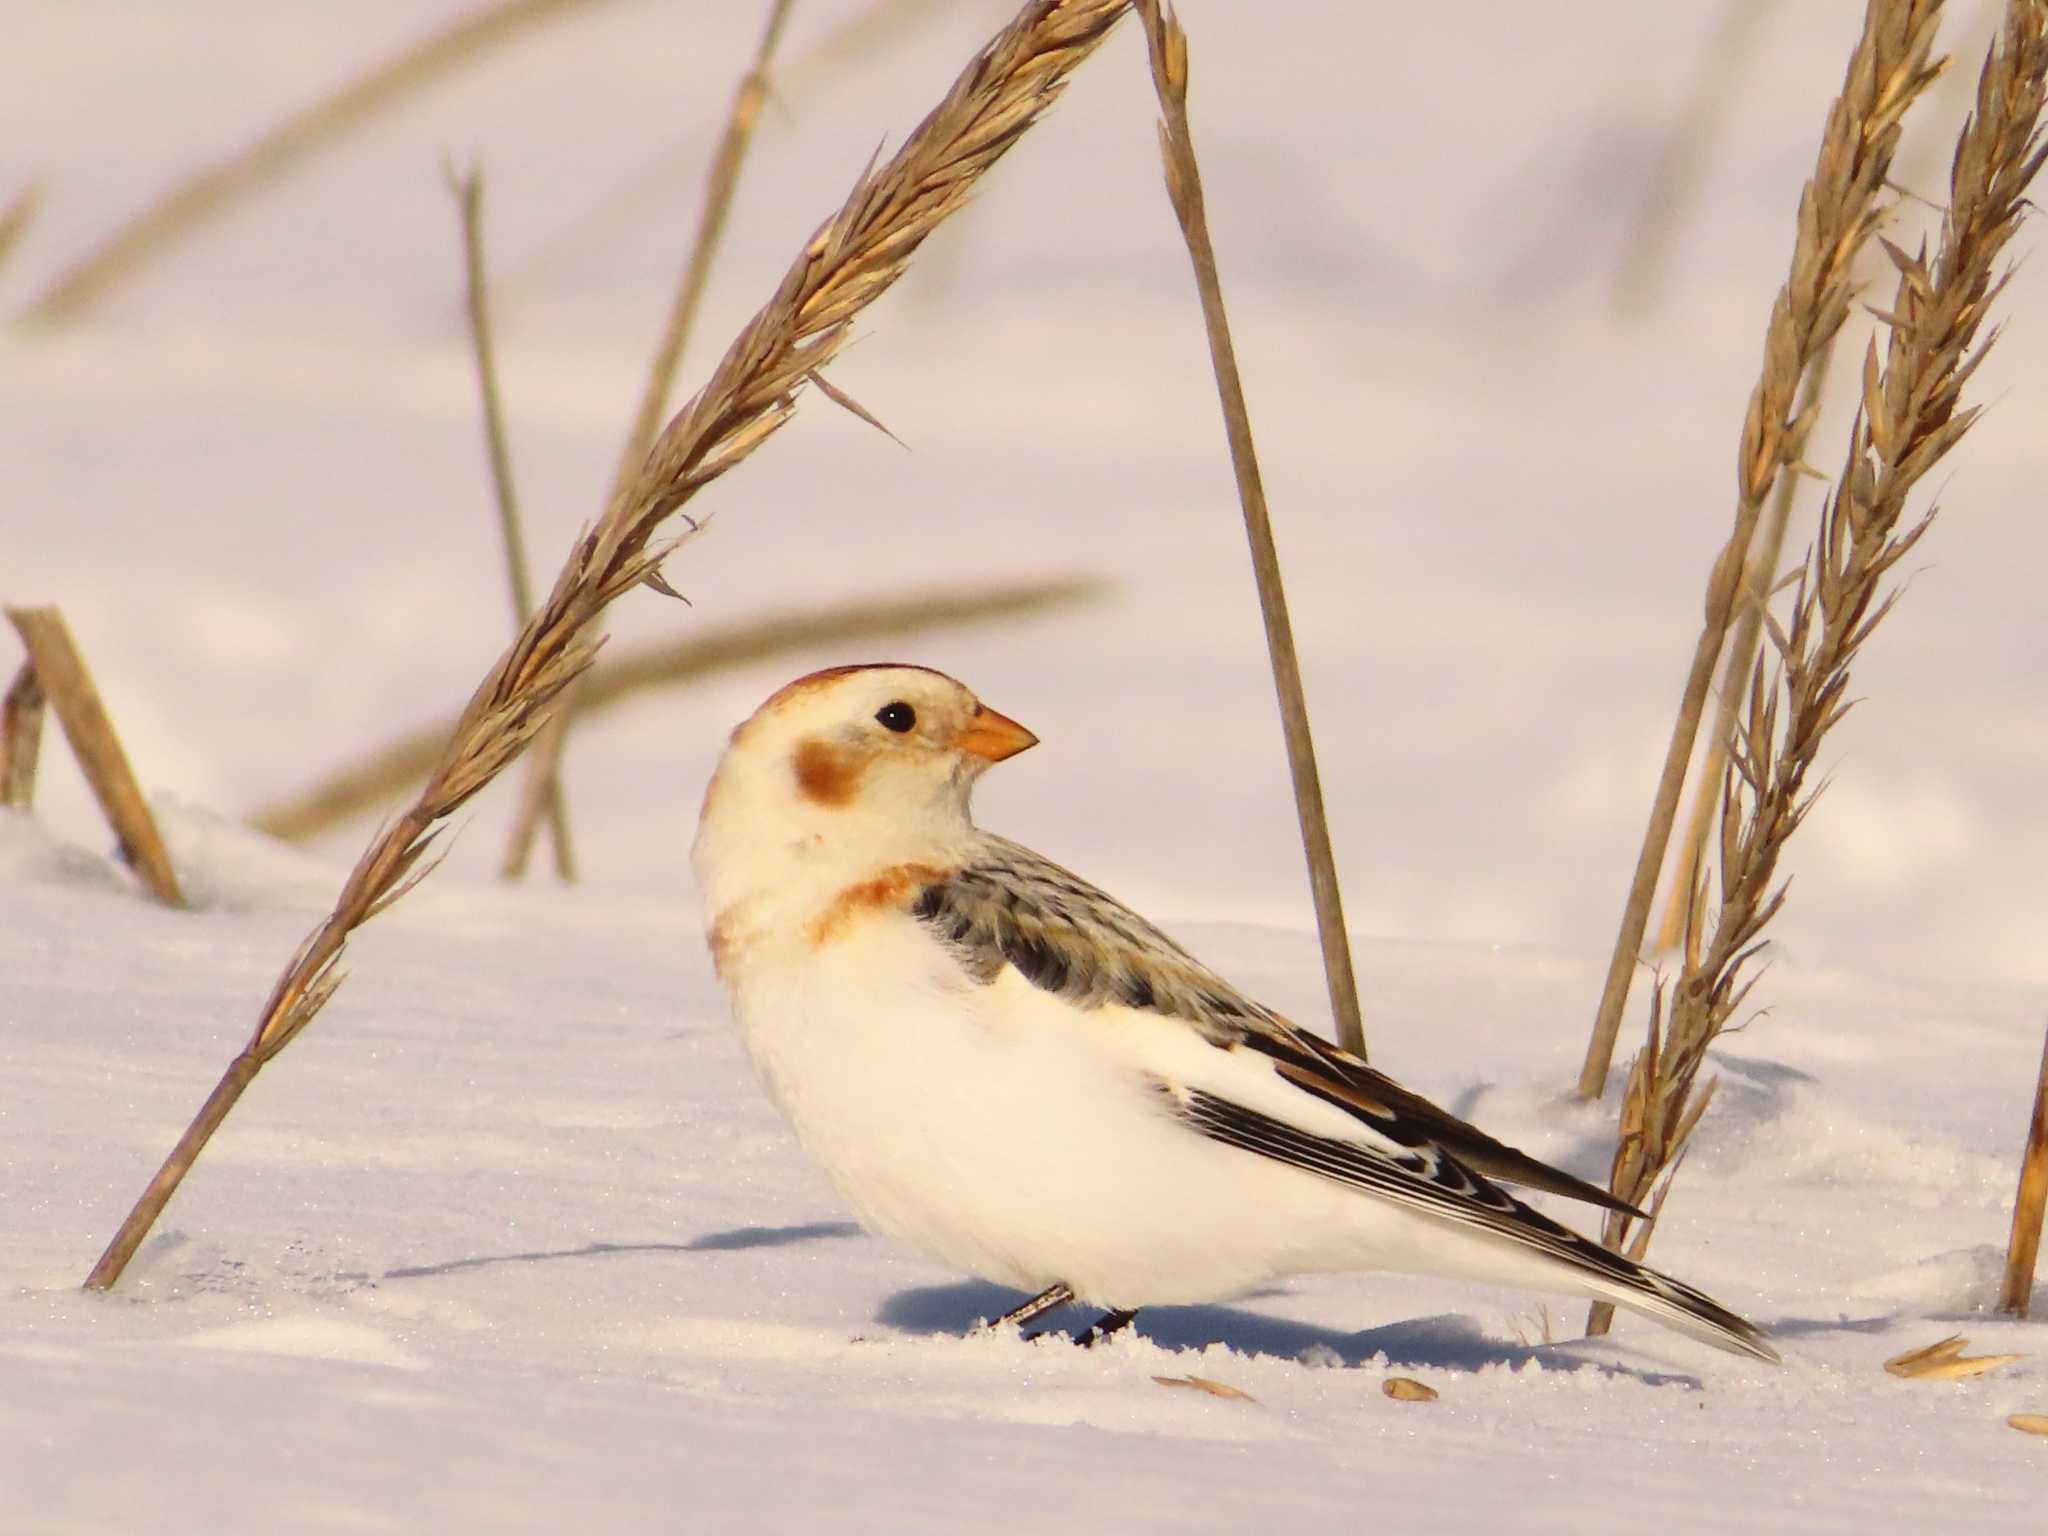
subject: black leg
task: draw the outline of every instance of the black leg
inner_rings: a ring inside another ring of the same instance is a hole
[[[1045,1313],[1072,1302],[1075,1294],[1065,1283],[1058,1283],[988,1323],[986,1327],[992,1330],[1014,1325],[1021,1327]]]
[[[1076,1342],[1083,1347],[1091,1347],[1128,1326],[1136,1316],[1136,1309],[1114,1309],[1102,1315],[1087,1329],[1077,1336]]]

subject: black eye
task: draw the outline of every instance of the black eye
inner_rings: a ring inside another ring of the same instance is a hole
[[[916,715],[911,705],[897,700],[886,705],[876,713],[875,719],[888,730],[898,733],[908,733],[916,725]]]

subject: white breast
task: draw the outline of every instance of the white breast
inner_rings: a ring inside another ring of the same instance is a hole
[[[736,1016],[757,1071],[805,1146],[864,1224],[992,1281],[1029,1290],[1066,1282],[1085,1300],[1105,1306],[1215,1300],[1301,1270],[1358,1266],[1402,1234],[1384,1229],[1383,1207],[1340,1187],[1207,1139],[1173,1119],[1163,1088],[1223,1076],[1240,1103],[1280,1094],[1297,1110],[1304,1098],[1250,1054],[1216,1050],[1175,1020],[1114,1006],[1084,1013],[1006,969],[992,985],[975,982],[926,927],[901,912],[877,912],[844,939],[804,953],[757,954],[733,975]],[[1334,1133],[1345,1123],[1341,1113],[1310,1101],[1310,1115],[1326,1110]]]

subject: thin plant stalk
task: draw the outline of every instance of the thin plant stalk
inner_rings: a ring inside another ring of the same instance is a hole
[[[1773,0],[1724,0],[1719,21],[1700,61],[1693,87],[1664,140],[1629,237],[1613,294],[1613,306],[1622,317],[1639,317],[1653,308],[1664,286],[1674,236],[1681,219],[1697,199],[1707,160],[1733,103],[1739,100]]]
[[[487,455],[497,512],[515,633],[531,616],[534,604],[504,418],[489,311],[482,222],[483,177],[480,170],[474,169],[466,177],[450,177],[450,187],[458,205],[463,245],[466,309],[477,373]],[[576,872],[565,797],[558,774],[545,781],[546,815],[558,878],[573,882]]]
[[[1577,1090],[1581,1098],[1598,1098],[1604,1087],[1695,742],[1760,515],[1777,477],[1799,464],[1817,407],[1799,405],[1801,384],[1840,327],[1854,296],[1853,264],[1890,209],[1883,195],[1905,112],[1941,71],[1930,55],[1942,0],[1870,0],[1841,93],[1830,110],[1814,173],[1801,195],[1791,268],[1774,304],[1765,339],[1762,368],[1745,416],[1737,458],[1736,502],[1732,532],[1711,567],[1702,622],[1622,915]]]
[[[41,188],[32,182],[21,190],[0,214],[0,266],[4,264],[18,244],[40,206]]]
[[[648,373],[642,396],[622,450],[609,495],[614,499],[637,471],[658,429],[725,227],[753,132],[768,91],[768,71],[794,0],[772,0],[751,65],[736,88],[723,134],[707,177],[703,205],[690,251]],[[505,878],[521,877],[529,860],[541,810],[559,795],[560,765],[571,721],[579,706],[574,687],[537,742],[527,770],[501,869]]]
[[[1898,279],[1889,309],[1877,315],[1889,334],[1864,352],[1860,402],[1844,463],[1821,516],[1818,538],[1793,589],[1785,622],[1767,618],[1776,658],[1753,669],[1722,797],[1716,907],[1711,935],[1694,948],[1668,992],[1668,1026],[1661,1033],[1654,1003],[1648,1042],[1632,1066],[1612,1184],[1615,1195],[1635,1205],[1682,1157],[1715,1085],[1698,1086],[1707,1051],[1748,998],[1765,930],[1787,899],[1778,861],[1820,790],[1807,787],[1829,732],[1851,709],[1851,668],[1900,595],[1885,582],[1932,524],[1932,510],[1912,525],[1902,522],[1910,495],[1970,430],[1980,407],[1962,407],[1962,391],[1997,337],[1984,325],[2010,274],[2001,263],[2028,210],[2027,192],[2048,154],[2041,123],[2048,94],[2048,0],[2012,0],[1980,74],[1974,109],[1955,143],[1948,200],[1932,255],[1884,242]],[[1710,894],[1701,880],[1692,900],[1704,912]],[[1608,1229],[1611,1242],[1627,1230],[1625,1221]]]
[[[1792,509],[1805,476],[1795,471],[1779,475],[1759,539],[1745,568],[1743,598],[1729,647],[1711,730],[1669,887],[1656,947],[1660,954],[1677,950],[1685,939],[1688,913],[1696,910],[1691,900],[1719,801],[1727,759],[1746,680],[1752,671],[1761,646],[1766,609],[1777,580]],[[1813,410],[1824,394],[1834,348],[1832,342],[1820,352],[1802,387],[1800,413]]]
[[[1282,721],[1301,834],[1309,871],[1330,1003],[1340,1043],[1363,1060],[1366,1053],[1364,1027],[1310,729],[1309,718],[1274,539],[1206,219],[1204,197],[1187,114],[1188,60],[1186,35],[1172,12],[1154,0],[1137,0],[1146,33],[1151,71],[1162,114],[1159,135],[1167,190],[1193,265],[1243,514]]]
[[[107,821],[117,837],[124,858],[145,887],[159,902],[183,907],[184,899],[165,846],[101,697],[60,611],[55,607],[9,608],[5,613],[22,640],[35,674],[35,690],[46,698]],[[24,765],[32,776],[34,757],[32,747]]]
[[[38,766],[46,700],[33,660],[24,660],[0,703],[0,807],[26,811],[31,806]]]
[[[254,144],[185,178],[61,275],[21,316],[23,324],[52,325],[78,317],[138,269],[227,209],[235,200],[278,179],[308,158],[425,86],[521,34],[530,26],[588,4],[593,0],[498,0],[458,18],[391,58],[382,61],[262,135]]]
[[[446,747],[416,800],[375,836],[347,878],[333,908],[281,973],[244,1048],[123,1221],[84,1283],[91,1290],[113,1286],[207,1143],[257,1072],[310,1024],[344,979],[341,963],[354,930],[395,903],[433,870],[429,854],[449,819],[530,744],[567,686],[595,660],[597,622],[611,602],[659,573],[661,562],[706,525],[682,509],[794,419],[804,388],[839,354],[857,317],[898,280],[925,239],[969,198],[981,177],[1035,122],[1127,9],[1128,0],[1033,0],[981,50],[892,158],[862,173],[846,201],[807,241],[765,305],[743,327],[700,390],[657,437],[638,473],[575,543],[550,592],[472,694]],[[680,516],[690,531],[657,539]]]
[[[2023,1319],[2029,1316],[2035,1272],[2048,1205],[2048,1038],[2044,1038],[2043,1052],[2016,1196],[2007,1258],[1998,1309]]]

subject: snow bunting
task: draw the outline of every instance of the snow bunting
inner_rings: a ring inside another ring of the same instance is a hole
[[[1245,996],[1124,905],[1043,857],[973,825],[970,792],[984,769],[1034,745],[1037,738],[944,674],[906,665],[833,667],[789,683],[736,730],[707,791],[692,857],[708,916],[711,953],[755,1068],[802,1143],[864,1224],[993,1282],[1040,1293],[1009,1316],[1020,1319],[1075,1298],[1109,1309],[1113,1327],[1141,1305],[1220,1300],[1294,1273],[1370,1268],[1440,1273],[1612,1301],[1726,1350],[1776,1360],[1758,1329],[1694,1289],[1594,1245],[1503,1191],[1508,1182],[1615,1208],[1613,1196],[1499,1142]]]

